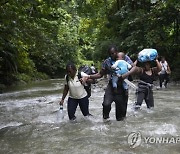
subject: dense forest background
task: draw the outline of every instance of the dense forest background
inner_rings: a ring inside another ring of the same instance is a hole
[[[79,64],[88,64],[95,63],[96,65],[100,64],[107,55],[107,48],[110,44],[114,44],[118,46],[120,50],[125,52],[134,59],[138,52],[145,48],[154,48],[158,50],[159,55],[165,56],[171,67],[172,71],[172,80],[180,80],[180,39],[179,35],[180,9],[180,0],[1,0],[0,3],[0,85],[10,85],[18,81],[23,81],[28,82],[34,80],[61,77],[64,71],[65,65],[70,59]]]

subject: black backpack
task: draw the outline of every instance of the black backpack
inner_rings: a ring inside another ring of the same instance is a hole
[[[89,66],[85,65],[81,66],[80,66],[78,70],[78,75],[77,75],[79,79],[83,77],[81,77],[81,72],[83,72],[89,75],[93,74],[92,71],[92,70]],[[86,84],[88,85],[84,86],[85,91],[86,90],[88,98],[91,96],[91,84]],[[69,78],[69,77],[70,76],[66,75],[66,80],[68,84]],[[95,83],[95,80],[92,82]]]

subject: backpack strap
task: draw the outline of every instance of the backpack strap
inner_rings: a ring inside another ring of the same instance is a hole
[[[77,75],[79,80],[81,77],[82,79],[81,73],[79,71]]]
[[[67,74],[65,77],[65,78],[68,85],[69,77]]]

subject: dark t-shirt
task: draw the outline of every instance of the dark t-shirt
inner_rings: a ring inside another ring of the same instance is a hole
[[[144,70],[143,71],[143,72],[140,76],[140,80],[141,80],[147,83],[153,84],[154,79],[155,77],[154,78],[154,73],[152,69],[151,68],[152,74],[153,75],[150,75],[146,74]]]

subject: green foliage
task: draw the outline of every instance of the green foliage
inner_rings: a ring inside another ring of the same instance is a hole
[[[50,78],[46,75],[46,74],[38,72],[36,72],[31,75],[23,73],[14,74],[15,77],[18,82],[22,82],[21,81],[28,83],[31,82],[35,80],[45,80]]]
[[[20,0],[11,0],[7,1],[3,0],[0,3],[0,20],[1,18],[0,28],[0,84],[11,84],[17,80],[23,80],[28,81],[40,78],[45,78],[44,73],[52,77],[58,77],[63,75],[65,66],[68,61],[73,61],[79,65],[83,63],[90,64],[93,62],[102,61],[107,56],[107,50],[109,45],[114,44],[118,46],[121,51],[128,52],[130,56],[135,56],[141,49],[150,47],[158,49],[159,54],[166,56],[172,68],[176,71],[180,63],[171,61],[175,56],[177,62],[180,57],[179,53],[179,10],[180,4],[178,0],[171,0],[165,1],[155,0],[153,4],[150,0],[131,1],[123,0],[114,1],[108,0],[45,0]],[[173,77],[179,79],[178,74],[174,74]],[[40,74],[37,72],[44,72]]]
[[[18,54],[17,64],[18,68],[18,72],[21,73],[25,73],[29,75],[34,73],[32,72],[35,72],[35,68],[34,68],[35,66],[32,60],[30,59],[29,58],[29,54],[25,51],[19,51]]]
[[[102,56],[105,50],[110,42],[114,42],[119,48],[122,51],[128,52],[130,56],[134,57],[140,51],[144,48],[157,48],[159,55],[164,55],[172,67],[172,71],[176,71],[175,76],[179,76],[176,68],[179,66],[177,62],[172,63],[172,59],[176,57],[180,58],[178,54],[180,50],[180,46],[178,42],[180,42],[179,31],[179,10],[180,2],[176,0],[164,1],[157,0],[155,3],[151,3],[151,1],[146,0],[144,1],[139,1],[137,4],[137,1],[122,1],[124,2],[118,10],[114,9],[118,3],[114,3],[114,7],[110,8],[107,18],[107,22],[104,26],[99,32],[98,37],[96,43],[96,49],[94,54],[97,60],[101,60],[104,56]],[[178,59],[174,60],[178,62]]]
[[[17,81],[23,81],[27,82],[27,83],[32,81],[32,78],[28,75],[24,73],[20,73],[22,74],[16,74]]]

